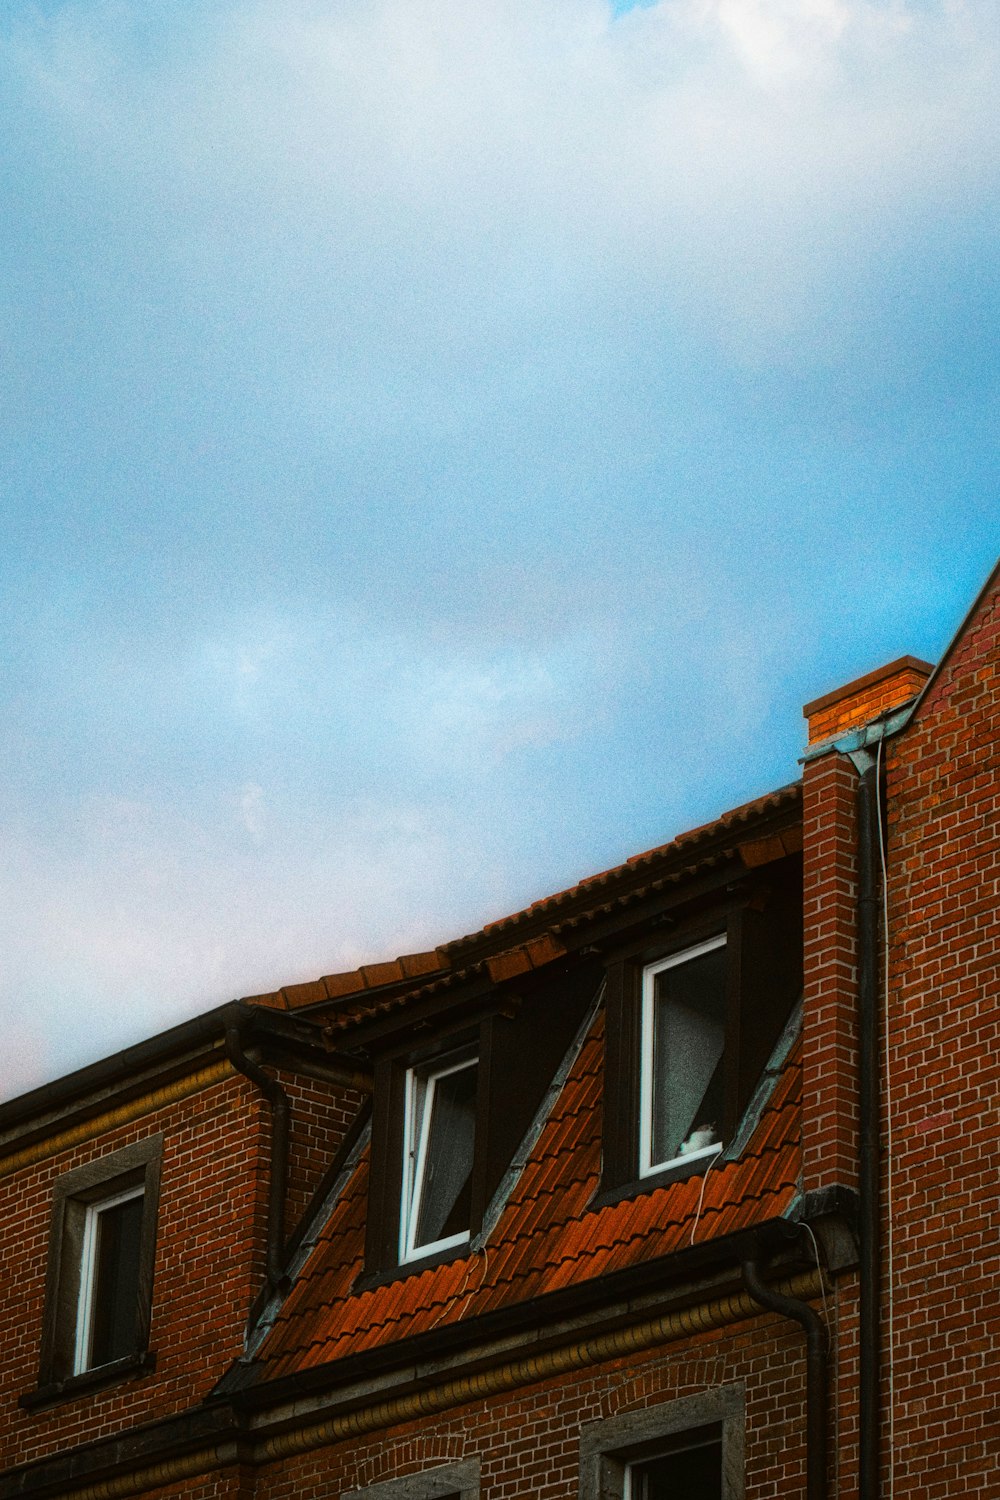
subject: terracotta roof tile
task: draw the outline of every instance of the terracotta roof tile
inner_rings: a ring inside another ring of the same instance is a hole
[[[604,1016],[598,1016],[484,1250],[361,1292],[351,1290],[363,1264],[368,1159],[363,1157],[257,1358],[268,1376],[287,1373],[402,1339],[433,1327],[504,1307],[687,1247],[693,1236],[698,1243],[782,1213],[795,1196],[800,1164],[799,1047],[793,1047],[757,1127],[739,1160],[714,1165],[708,1172],[598,1209],[589,1208],[599,1182],[601,1114],[595,1088],[601,1072]]]

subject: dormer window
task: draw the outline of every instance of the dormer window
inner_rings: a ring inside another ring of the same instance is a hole
[[[642,975],[642,1020],[640,1105],[639,1174],[642,1178],[684,1161],[691,1161],[720,1151],[725,1104],[723,1065],[726,1036],[726,937],[725,933],[646,966]]]
[[[517,988],[483,983],[471,1015],[468,996],[432,993],[425,998],[426,1014],[378,1016],[355,1032],[357,1048],[372,1059],[374,1076],[365,1260],[360,1286],[416,1271],[439,1260],[463,1256],[476,1244],[524,1136],[601,985],[601,970],[592,955],[576,966],[544,966],[537,974],[519,975]]]
[[[407,1070],[405,1087],[402,1192],[399,1259],[401,1263],[461,1245],[470,1238],[471,1180],[474,1160],[478,1063],[476,1054],[466,1052]]]
[[[666,932],[647,931],[609,955],[607,970],[602,1182],[599,1202],[649,1189],[706,1169],[735,1138],[768,1059],[800,995],[802,980],[802,922],[801,877],[797,861],[785,860],[784,868],[768,869],[768,877],[726,892],[717,904],[706,900],[670,914]]]

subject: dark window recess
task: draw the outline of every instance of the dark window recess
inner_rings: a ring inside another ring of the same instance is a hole
[[[711,1441],[628,1466],[624,1500],[719,1500],[722,1495],[722,1446],[720,1441]]]
[[[614,1195],[651,1181],[683,1175],[714,1158],[732,1138],[782,1030],[802,990],[802,908],[800,859],[792,857],[769,869],[767,883],[753,882],[730,894],[727,905],[675,913],[669,935],[654,944],[640,935],[608,964],[602,1191]]]

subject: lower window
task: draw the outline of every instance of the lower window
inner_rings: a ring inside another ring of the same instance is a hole
[[[580,1500],[744,1500],[744,1397],[741,1385],[730,1385],[588,1425],[581,1434]]]
[[[671,1445],[671,1451],[649,1459],[627,1465],[624,1478],[623,1500],[722,1500],[722,1449],[721,1434],[711,1430],[707,1435],[687,1434]]]
[[[135,1313],[138,1296],[145,1189],[140,1185],[85,1206],[73,1370],[77,1374],[127,1356],[135,1349]]]

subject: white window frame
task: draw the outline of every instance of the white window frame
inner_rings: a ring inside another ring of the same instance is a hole
[[[408,1069],[406,1074],[404,1104],[403,1173],[400,1219],[399,1252],[400,1263],[406,1263],[468,1242],[471,1237],[469,1228],[430,1243],[418,1245],[414,1243],[420,1210],[424,1179],[427,1163],[427,1150],[435,1090],[438,1080],[478,1064],[478,1055],[468,1054],[443,1061],[439,1066],[425,1065]],[[422,1082],[424,1089],[423,1106],[418,1140],[414,1138],[418,1088]]]
[[[130,1200],[144,1197],[145,1185],[139,1184],[114,1195],[87,1205],[81,1246],[80,1269],[73,1365],[72,1374],[81,1374],[91,1369],[91,1349],[96,1279],[96,1257],[100,1214]]]
[[[681,1163],[692,1163],[704,1157],[719,1153],[721,1146],[716,1143],[661,1161],[652,1161],[654,1085],[653,1072],[654,1057],[655,981],[661,972],[693,960],[727,944],[727,933],[722,933],[645,967],[642,977],[641,1056],[639,1144],[639,1177],[644,1178]]]

